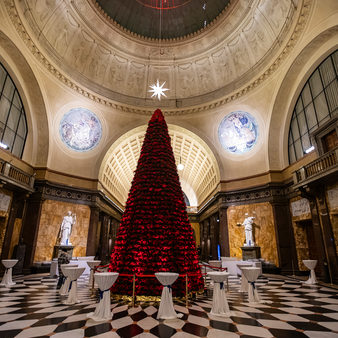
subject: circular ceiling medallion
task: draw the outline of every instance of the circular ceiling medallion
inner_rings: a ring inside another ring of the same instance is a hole
[[[60,136],[63,142],[71,149],[79,152],[83,152],[88,151],[94,148],[99,142],[102,136],[102,128],[101,123],[97,116],[92,112],[84,108],[76,108],[72,109],[64,115],[60,123],[59,130]]]
[[[166,10],[176,8],[184,5],[190,2],[192,0],[135,0],[144,6],[156,9],[162,9]]]
[[[236,111],[227,115],[222,121],[219,126],[218,133],[219,140],[223,147],[225,149],[231,153],[236,154],[242,154],[247,152],[251,150],[256,143],[258,136],[258,126],[253,116],[246,112],[240,111]]]
[[[225,9],[229,4],[231,0],[133,0],[95,0],[100,9],[115,23],[131,32],[141,36],[153,39],[172,39],[187,36],[204,29],[218,17]]]

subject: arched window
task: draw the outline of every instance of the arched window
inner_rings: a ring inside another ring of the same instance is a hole
[[[0,62],[0,143],[0,147],[6,149],[16,156],[20,158],[22,157],[24,147],[27,135],[27,123],[24,109],[20,95],[12,79],[2,64]]]
[[[311,149],[313,141],[309,138],[311,133],[326,122],[337,113],[338,107],[338,82],[337,78],[338,70],[338,50],[337,50],[324,60],[312,74],[303,88],[297,100],[293,113],[290,126],[288,143],[289,155],[289,163],[292,164],[306,154],[307,150]]]

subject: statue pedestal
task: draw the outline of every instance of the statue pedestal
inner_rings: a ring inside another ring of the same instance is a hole
[[[58,258],[60,254],[61,251],[66,251],[69,257],[70,260],[72,257],[74,246],[68,245],[56,245],[55,247],[54,245],[53,258]]]
[[[261,256],[260,247],[258,246],[243,246],[245,247],[241,247],[242,251],[242,259],[245,260],[253,259],[257,259],[261,258]]]

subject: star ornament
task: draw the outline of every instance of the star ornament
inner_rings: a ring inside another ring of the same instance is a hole
[[[151,85],[150,88],[152,88],[152,89],[148,91],[154,94],[151,97],[157,96],[158,100],[162,100],[161,99],[162,94],[165,98],[166,96],[164,92],[170,89],[166,88],[163,88],[163,87],[166,82],[163,82],[160,86],[159,81],[158,79],[156,83],[156,84]]]

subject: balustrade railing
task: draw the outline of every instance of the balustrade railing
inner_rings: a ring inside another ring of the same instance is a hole
[[[297,184],[316,176],[316,175],[323,174],[331,169],[332,169],[338,165],[338,147],[326,153],[317,159],[303,167],[294,172],[294,183]]]
[[[32,190],[34,183],[34,176],[29,174],[18,168],[14,166],[2,159],[0,159],[0,177],[3,181],[7,181],[8,180],[17,184],[20,185],[28,187]]]

